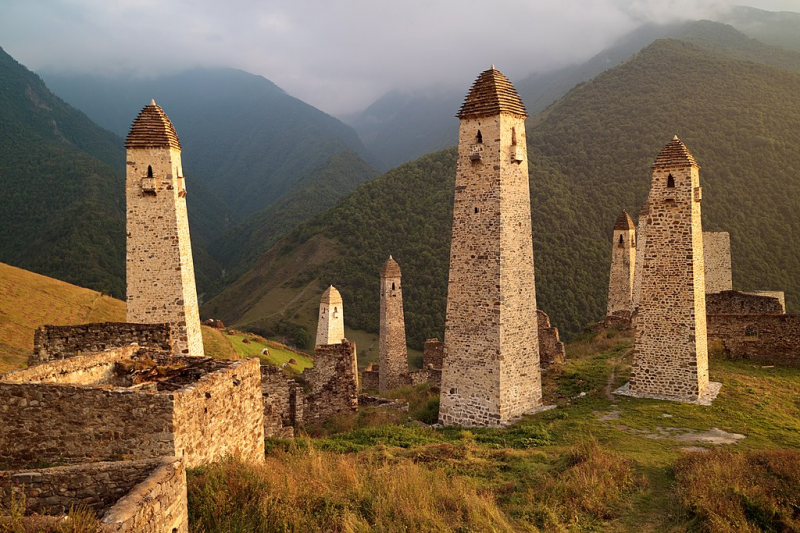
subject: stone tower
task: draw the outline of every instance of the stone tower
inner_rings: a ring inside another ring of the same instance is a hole
[[[384,392],[402,386],[401,375],[408,372],[408,365],[401,281],[401,271],[397,262],[390,256],[381,268],[380,291],[380,334],[379,357],[379,391]]]
[[[705,391],[709,383],[706,330],[703,236],[701,221],[701,189],[699,183],[699,167],[686,146],[676,136],[658,155],[654,163],[646,224],[646,238],[642,269],[630,392],[635,395],[694,401]]]
[[[524,121],[527,113],[515,89],[504,75],[493,67],[478,76],[458,114],[460,122],[444,344],[445,352],[441,389],[439,420],[446,425],[483,426],[503,424],[541,405],[541,376],[538,346],[529,182]]]
[[[345,337],[344,331],[343,310],[343,301],[341,295],[337,289],[331,285],[321,296],[318,322],[316,338],[316,345],[340,344]]]
[[[126,141],[127,256],[126,263],[127,285],[127,321],[135,323],[170,323],[174,329],[174,344],[176,353],[203,356],[203,349],[186,204],[186,188],[182,168],[180,143],[172,123],[154,100],[145,106],[134,121]]]
[[[613,231],[612,256],[609,285],[607,309],[607,316],[617,316],[628,319],[633,310],[633,294],[634,272],[636,257],[636,233],[634,224],[627,212],[623,211],[617,219]]]

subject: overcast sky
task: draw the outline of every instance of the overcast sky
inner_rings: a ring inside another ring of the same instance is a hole
[[[642,23],[711,17],[737,3],[767,10],[800,11],[800,0],[492,0],[478,3],[473,0],[207,0],[0,0],[0,46],[29,68],[102,73],[156,74],[198,66],[230,66],[265,76],[293,95],[334,115],[360,110],[392,88],[413,89],[451,85],[467,88],[477,74],[493,63],[512,79],[587,59]]]

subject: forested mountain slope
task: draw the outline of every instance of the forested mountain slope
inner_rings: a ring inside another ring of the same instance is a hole
[[[739,51],[677,40],[659,40],[622,64],[573,89],[545,113],[529,121],[528,132],[538,304],[567,335],[604,315],[610,255],[610,236],[615,217],[624,208],[635,215],[649,188],[651,164],[660,149],[677,133],[701,164],[704,228],[731,232],[735,287],[746,289],[784,289],[790,310],[800,309],[800,170],[800,73],[735,58]],[[300,322],[314,320],[305,316],[324,287],[333,282],[344,296],[347,322],[352,327],[376,331],[378,324],[378,271],[390,252],[402,266],[409,342],[418,347],[426,337],[441,336],[443,329],[455,152],[447,149],[402,166],[361,187],[335,207],[290,233],[256,263],[253,269],[207,305],[205,310],[228,321],[264,327],[281,320]],[[268,315],[257,310],[280,292],[285,305]]]

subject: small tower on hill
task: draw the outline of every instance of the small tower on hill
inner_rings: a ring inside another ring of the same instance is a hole
[[[529,183],[525,131],[526,110],[514,87],[502,73],[492,67],[478,76],[458,114],[460,121],[446,318],[444,338],[445,352],[442,376],[439,421],[445,425],[486,426],[502,425],[542,404],[541,379],[537,327]]]
[[[617,316],[621,318],[629,319],[633,309],[632,305],[635,261],[636,261],[636,231],[632,219],[624,210],[616,220],[613,232],[612,254],[607,307],[607,316]]]
[[[337,289],[331,285],[321,296],[318,322],[316,338],[316,345],[340,344],[345,337],[344,331],[343,310],[343,301],[341,295]]]
[[[186,190],[181,161],[181,145],[172,123],[155,101],[151,101],[139,114],[133,123],[126,141],[127,256],[126,261],[127,289],[127,321],[135,323],[171,323],[175,335],[174,344],[177,353],[204,356],[186,204]]]
[[[635,347],[629,391],[635,395],[693,401],[705,392],[709,384],[706,330],[705,283],[699,166],[685,145],[676,136],[658,155],[654,163],[646,224],[646,240],[641,273],[641,290],[636,321]]]
[[[380,333],[379,356],[379,391],[383,392],[402,386],[401,375],[408,372],[408,364],[401,280],[401,271],[397,262],[390,256],[381,268],[380,291]]]

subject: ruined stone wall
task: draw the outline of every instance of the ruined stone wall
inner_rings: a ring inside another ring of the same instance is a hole
[[[30,383],[34,382],[85,385],[94,385],[108,382],[114,374],[115,364],[120,361],[129,359],[140,350],[138,345],[129,345],[96,353],[88,353],[84,356],[55,360],[16,371],[0,375],[0,381],[10,383]]]
[[[220,460],[226,456],[237,455],[247,461],[264,461],[264,408],[261,387],[260,361],[256,358],[246,360],[233,362],[225,368],[206,374],[187,387],[174,394],[174,412],[172,421],[175,449],[184,460],[187,468],[194,468],[203,464]]]
[[[380,312],[379,357],[380,370],[379,381],[379,392],[385,392],[403,386],[401,375],[408,372],[408,361],[404,317],[400,267],[390,258],[390,269],[385,265],[381,274],[380,287]]]
[[[502,113],[484,118],[463,118],[460,123],[445,332],[445,358],[441,385],[440,422],[447,425],[479,426],[504,424],[512,419],[541,405],[541,375],[539,362],[529,186],[524,119],[515,115]],[[481,153],[480,158],[471,157],[474,152]]]
[[[708,339],[721,339],[728,356],[732,358],[752,360],[761,364],[773,364],[800,368],[800,315],[724,315],[708,314]]]
[[[779,303],[781,311],[781,315],[786,313],[785,293],[782,291],[778,291],[758,290],[756,291],[747,291],[742,293],[744,294],[762,297],[768,297],[777,299]]]
[[[303,376],[312,389],[306,396],[304,419],[307,423],[318,423],[331,416],[341,413],[354,412],[358,405],[358,377],[356,347],[355,343],[343,339],[342,343],[318,346],[315,351],[314,366],[304,371]]]
[[[706,294],[706,311],[708,315],[714,314],[733,315],[766,314],[780,315],[785,313],[785,307],[778,298],[773,296],[748,293],[744,293],[736,291],[725,291],[720,293]]]
[[[107,322],[70,326],[40,326],[34,333],[34,351],[28,361],[29,366],[56,359],[62,359],[92,352],[98,352],[135,343],[145,348],[173,353],[171,325],[167,324],[151,324],[111,323]]]
[[[147,478],[137,485],[102,516],[100,533],[188,533],[188,510],[186,469],[182,461],[172,457],[163,459],[157,467]]]
[[[564,343],[560,341],[559,332],[557,328],[551,326],[549,316],[542,311],[537,309],[537,318],[539,347],[541,364],[542,368],[546,368],[553,364],[563,364],[565,361],[565,348]]]
[[[709,232],[703,232],[703,240],[705,271],[705,288],[706,294],[732,290],[732,273],[731,260],[730,237],[729,233],[725,232]]]
[[[203,356],[203,349],[185,195],[186,189],[183,175],[180,150],[175,148],[128,148],[127,153],[127,172],[126,187],[127,209],[127,250],[126,265],[127,287],[127,322],[148,324],[169,323],[174,326],[173,344],[176,353],[197,356]],[[148,177],[148,166],[152,171],[152,177]]]
[[[148,477],[161,462],[160,458],[147,460],[87,463],[60,467],[0,471],[0,508],[9,509],[13,498],[19,499],[23,494],[28,511],[44,514],[63,514],[78,502],[90,508],[101,515],[134,487]]]
[[[77,463],[87,459],[100,460],[122,457],[133,459],[143,459],[176,454],[172,438],[172,400],[168,394],[147,393],[124,389],[102,389],[83,385],[0,382],[0,463],[9,466],[23,465],[35,461]]]
[[[360,384],[361,390],[378,390],[380,375],[380,369],[379,365],[371,364],[361,372],[361,379]]]
[[[423,368],[431,368],[440,369],[443,367],[444,359],[444,343],[436,339],[427,339],[424,344],[423,359]]]
[[[272,437],[290,438],[294,435],[293,428],[303,426],[303,407],[305,400],[302,388],[295,380],[288,378],[280,367],[266,365],[261,367],[261,388],[264,405],[264,424],[265,436]]]
[[[613,232],[612,253],[609,282],[607,309],[607,315],[613,315],[620,312],[630,314],[633,309],[633,292],[636,250],[636,237],[634,229],[624,230],[615,228]],[[628,217],[626,212],[624,217]]]
[[[683,144],[676,137],[659,155],[654,166],[650,193],[640,299],[637,312],[634,357],[629,391],[635,394],[673,398],[677,400],[696,400],[708,386],[708,369],[705,300],[705,277],[700,202],[699,170]]]

